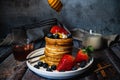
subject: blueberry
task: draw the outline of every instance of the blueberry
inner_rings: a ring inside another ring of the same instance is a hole
[[[38,66],[41,66],[39,67],[43,66],[43,62],[39,61],[38,64]]]
[[[60,72],[65,72],[65,70],[61,70]]]
[[[39,66],[38,65],[34,65],[35,68],[39,69]]]
[[[72,38],[72,34],[67,34],[68,39],[69,38]]]
[[[54,34],[53,37],[54,39],[58,39],[59,37],[59,35],[58,34]]]
[[[89,63],[91,60],[91,56],[88,60]]]
[[[48,64],[47,63],[43,63],[43,68],[48,68]]]
[[[53,34],[52,33],[49,33],[48,32],[47,37],[52,38],[53,36]]]
[[[77,70],[78,68],[78,66],[75,66],[71,69],[73,70]]]
[[[52,73],[52,69],[48,67],[46,70],[47,71],[51,71]]]
[[[52,70],[56,70],[56,65],[52,65],[51,68]]]
[[[80,64],[81,69],[82,68],[86,66],[85,65],[87,64],[87,61],[82,61]]]

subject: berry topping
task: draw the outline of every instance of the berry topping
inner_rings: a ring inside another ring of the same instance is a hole
[[[59,35],[57,34],[53,34],[53,38],[55,39],[58,39],[59,37]]]
[[[52,70],[56,70],[56,65],[52,65],[51,68]]]
[[[77,70],[78,68],[78,66],[75,66],[71,69],[73,70]]]
[[[58,65],[57,68],[58,71],[67,71],[71,70],[74,65],[74,57],[72,55],[67,54],[63,55],[63,56]]]
[[[60,26],[56,25],[52,26],[52,27],[50,31],[51,33],[55,34],[59,32],[61,28]]]
[[[87,64],[87,61],[82,61],[80,64],[81,69],[82,68],[86,66],[85,65]]]
[[[39,67],[43,66],[43,62],[39,61],[38,64],[38,66],[41,66]]]
[[[48,38],[52,38],[53,36],[53,34],[52,33],[48,33],[47,36]]]
[[[78,63],[79,63],[84,60],[86,61],[90,58],[89,57],[86,51],[84,50],[86,49],[80,49],[77,54],[75,58],[75,62]]]
[[[43,63],[43,68],[48,68],[48,64],[47,63]]]
[[[92,46],[89,46],[84,49],[80,49],[77,54],[75,58],[75,62],[78,63],[80,63],[82,61],[88,61],[89,60],[91,56],[90,53],[92,53],[94,50]]]
[[[35,68],[39,69],[39,66],[38,65],[34,65]]]
[[[48,67],[46,70],[47,71],[53,72],[52,71],[52,69]]]
[[[61,72],[66,72],[64,70],[60,70],[62,71],[58,71]]]
[[[60,39],[61,38],[67,38],[67,35],[62,33],[58,33]]]
[[[68,33],[64,28],[57,25],[56,25],[52,26],[52,27],[50,31],[51,33],[55,34],[59,32],[59,33],[68,34]]]
[[[68,34],[68,33],[65,29],[61,27],[60,31],[59,32],[64,34]]]
[[[67,34],[67,38],[72,38],[72,34]]]

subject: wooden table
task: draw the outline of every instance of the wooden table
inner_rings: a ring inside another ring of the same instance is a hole
[[[26,64],[26,62],[20,62],[15,60],[13,55],[12,52],[11,46],[7,46],[3,47],[0,47],[0,63],[1,61],[0,68],[0,80],[49,80],[49,79],[41,77],[42,76],[38,76],[31,71],[29,69]],[[108,49],[104,49],[96,51],[92,54],[94,58],[95,59],[93,64],[88,70],[81,74],[74,77],[75,78],[69,79],[67,80],[120,80],[120,76],[119,78],[120,73],[119,73],[111,62],[108,58],[108,54],[111,53]],[[41,47],[44,47],[45,45],[45,44],[44,40],[42,40],[36,43],[35,44],[35,49],[37,49]],[[78,41],[76,40],[74,40],[74,46],[78,47],[79,46],[81,45],[78,45]]]

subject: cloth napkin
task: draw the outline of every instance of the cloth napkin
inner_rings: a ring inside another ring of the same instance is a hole
[[[38,28],[29,29],[26,31],[27,37],[28,38],[30,42],[41,39],[48,33],[49,33],[51,26],[52,25],[48,25],[46,26],[45,26]]]
[[[26,34],[26,39],[28,40],[28,43],[34,42],[34,41],[42,39],[48,32],[49,34],[49,31],[51,27],[51,25],[47,25],[43,26],[30,29],[29,28],[25,30],[26,32],[26,33],[24,36],[24,33],[22,37],[21,35],[21,39],[20,38],[18,39],[16,35],[16,38],[14,35],[13,37],[13,32],[8,34],[5,39],[4,39],[2,40],[4,41],[0,42],[0,46],[10,45],[16,41],[16,40],[22,40],[25,38],[25,36]],[[90,33],[82,29],[78,28],[75,28],[71,30],[70,31],[73,36],[73,38],[78,40],[83,41],[85,36],[91,35],[89,34]],[[111,41],[113,41],[117,35],[109,35],[105,36],[102,36],[109,41],[108,42],[107,44],[109,45]]]

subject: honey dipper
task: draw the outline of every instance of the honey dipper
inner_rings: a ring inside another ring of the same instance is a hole
[[[48,2],[51,8],[53,8],[55,11],[60,12],[63,6],[62,2],[59,0],[48,0]]]

